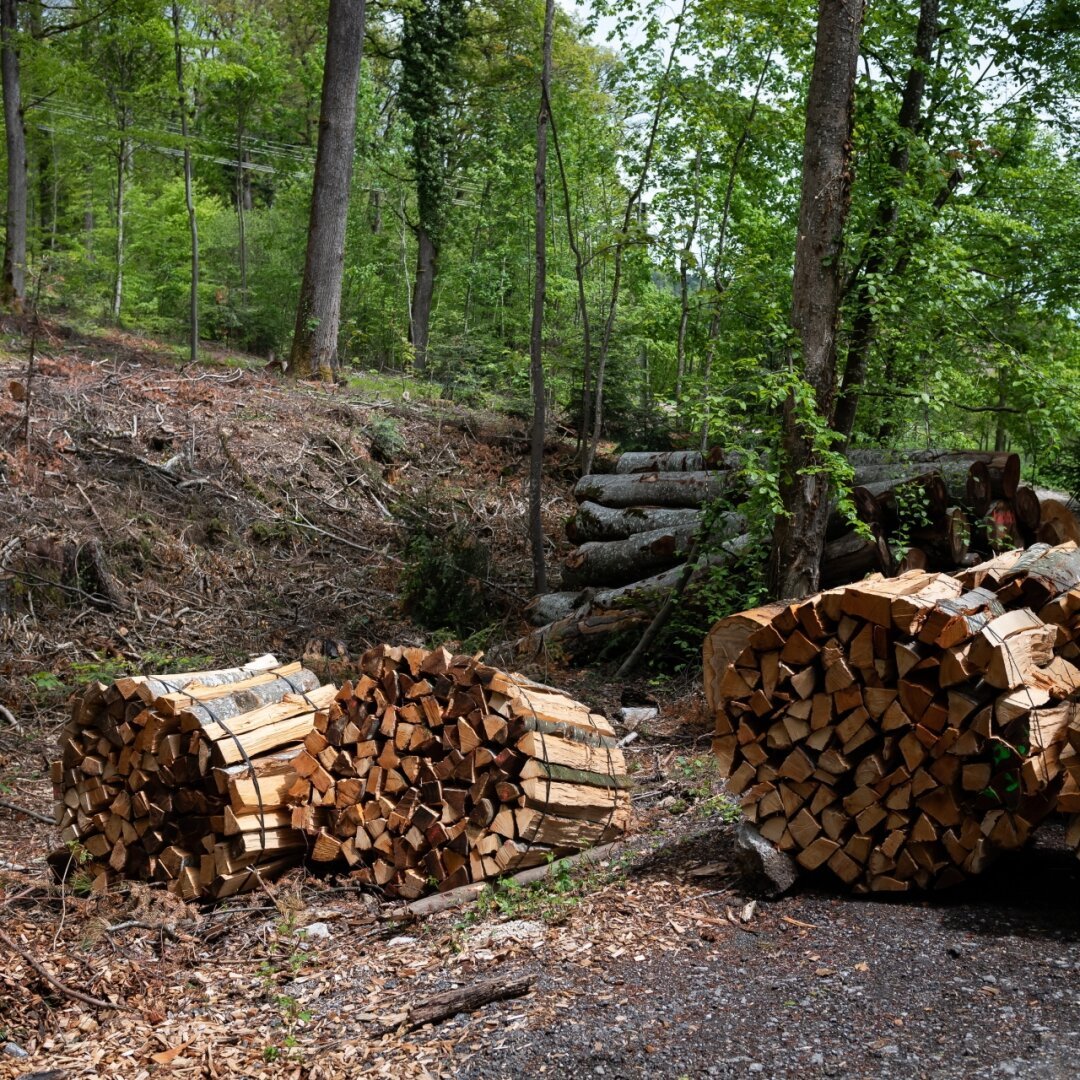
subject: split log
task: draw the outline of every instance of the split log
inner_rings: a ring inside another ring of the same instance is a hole
[[[697,508],[731,490],[733,481],[730,473],[722,471],[706,472],[699,471],[632,474],[596,474],[582,477],[575,486],[574,495],[579,504],[588,501],[612,508],[624,508],[638,506]]]

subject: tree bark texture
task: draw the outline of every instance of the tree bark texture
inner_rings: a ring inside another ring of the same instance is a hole
[[[851,172],[851,134],[855,78],[860,44],[863,0],[820,0],[814,65],[808,91],[801,200],[793,282],[792,324],[801,345],[799,373],[813,392],[816,411],[828,424],[832,422],[836,381],[836,342],[842,293],[841,262],[844,229],[850,206]],[[781,496],[786,512],[777,519],[770,562],[770,584],[776,597],[804,596],[818,591],[821,559],[829,513],[828,476],[816,470],[820,465],[812,434],[799,421],[794,394],[789,394],[783,413]]]
[[[339,369],[338,346],[345,239],[355,140],[357,99],[367,0],[330,0],[318,139],[306,254],[289,365],[291,374],[299,378],[318,377],[331,382]]]
[[[21,311],[25,296],[27,245],[27,161],[18,52],[15,41],[17,30],[17,0],[0,0],[0,75],[2,79],[7,165],[7,185],[3,279],[0,285],[0,302]]]
[[[534,182],[535,194],[535,275],[530,344],[530,369],[533,409],[531,429],[529,503],[529,528],[533,569],[534,594],[546,591],[546,573],[542,505],[542,481],[546,418],[545,376],[543,357],[543,336],[546,287],[546,176],[548,149],[549,97],[552,62],[554,11],[555,0],[546,0],[545,13]]]
[[[915,134],[920,124],[927,72],[933,61],[934,50],[940,31],[938,19],[939,0],[922,0],[911,66],[907,75],[898,116],[899,135],[891,150],[889,161],[889,186],[879,202],[877,218],[868,241],[868,250],[856,288],[856,302],[842,385],[836,407],[834,427],[846,439],[850,438],[854,425],[861,390],[866,376],[870,352],[876,333],[874,288],[886,267],[889,250],[886,241],[894,232],[898,216],[898,196],[910,164],[910,137]]]
[[[180,33],[181,20],[179,5],[175,3],[171,6],[174,35],[176,80],[183,150],[185,200],[188,217],[191,242],[190,323],[190,362],[195,363],[198,358],[199,324],[198,289],[199,283],[199,251],[198,230],[193,191],[192,165],[188,126],[188,108],[183,73],[183,52]]]
[[[422,373],[427,370],[430,323],[438,254],[435,242],[422,221],[416,228],[417,249],[416,272],[410,315],[410,342],[414,350],[414,364],[417,371]]]

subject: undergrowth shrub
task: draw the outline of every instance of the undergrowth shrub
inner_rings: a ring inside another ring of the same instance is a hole
[[[465,524],[457,523],[447,529],[430,517],[418,520],[407,543],[404,555],[405,564],[400,580],[403,608],[415,621],[428,630],[448,630],[460,637],[469,637],[488,625],[500,614],[487,586],[491,573],[492,558],[490,548]]]

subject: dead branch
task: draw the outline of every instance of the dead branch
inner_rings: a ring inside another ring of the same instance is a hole
[[[406,1026],[411,1030],[429,1023],[437,1023],[463,1012],[471,1012],[491,1002],[506,1000],[522,996],[530,992],[537,976],[530,974],[509,979],[491,979],[473,983],[454,989],[435,994],[410,1007]]]
[[[2,930],[0,930],[0,941],[21,957],[39,976],[67,997],[77,1000],[96,1008],[112,1009],[122,1011],[135,1011],[131,1006],[115,1003],[89,995],[68,986],[50,973],[24,949]]]
[[[51,825],[55,824],[53,817],[31,809],[26,808],[16,803],[0,797],[0,806],[16,812],[21,813],[42,822]]]

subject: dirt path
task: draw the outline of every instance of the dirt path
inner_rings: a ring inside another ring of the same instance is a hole
[[[1080,868],[1051,829],[1034,849],[995,868],[975,886],[946,896],[907,902],[862,901],[807,889],[747,913],[728,860],[731,824],[688,813],[632,865],[535,893],[504,893],[497,904],[443,914],[409,926],[380,925],[370,898],[333,890],[320,881],[278,891],[276,907],[260,896],[233,916],[172,912],[178,942],[141,929],[103,936],[100,926],[130,918],[131,896],[69,901],[64,924],[56,910],[44,921],[40,899],[11,900],[15,888],[4,880],[10,933],[36,928],[41,959],[69,954],[68,967],[92,970],[83,986],[133,1004],[134,1014],[105,1014],[59,999],[17,963],[0,976],[0,1023],[33,1054],[25,1062],[0,1058],[0,1078],[34,1069],[63,1068],[65,1076],[146,1076],[170,1058],[170,1070],[205,1076],[431,1076],[493,1078],[530,1076],[663,1077],[1071,1077],[1080,1047]],[[451,985],[527,972],[537,975],[535,992],[410,1034],[400,1024],[411,1004]],[[143,897],[148,924],[162,920],[158,899]],[[314,921],[324,924],[309,941],[295,929]],[[53,932],[62,946],[49,951]]]

